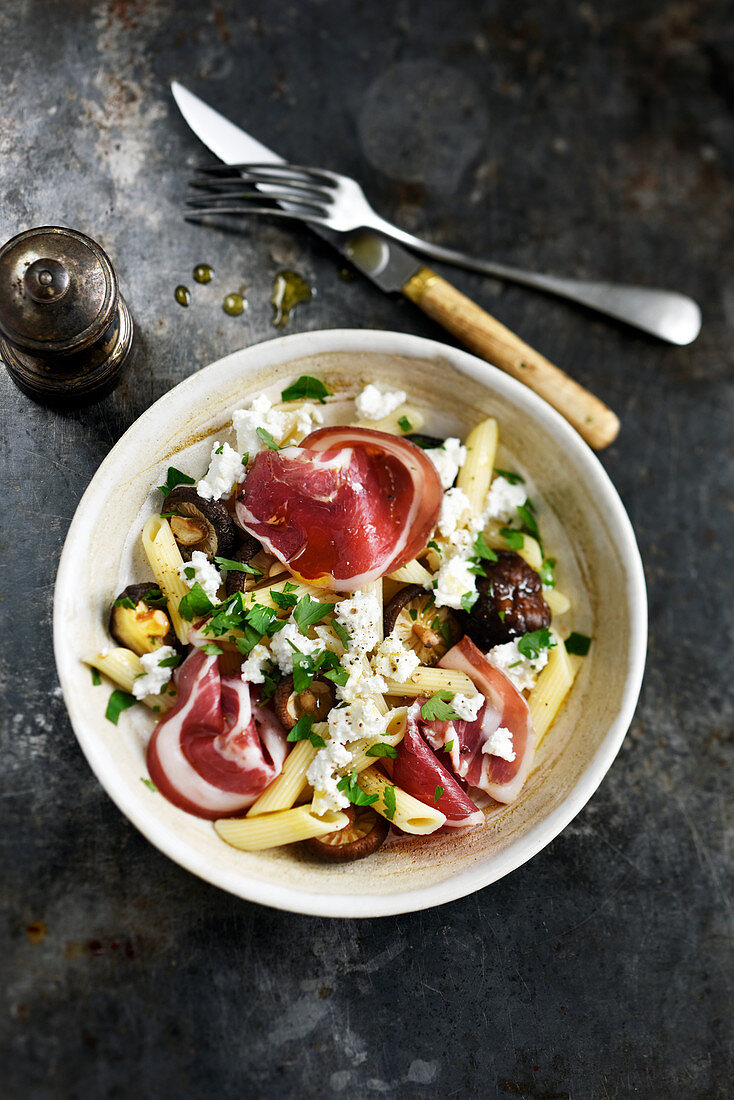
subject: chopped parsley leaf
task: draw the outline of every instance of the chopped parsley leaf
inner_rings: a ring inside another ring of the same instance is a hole
[[[299,692],[306,690],[317,675],[338,669],[338,659],[332,651],[325,649],[312,654],[304,654],[294,646],[293,671],[294,691]]]
[[[165,498],[177,486],[182,484],[189,485],[195,484],[195,479],[172,466],[168,468],[166,481],[163,485],[158,487]]]
[[[517,511],[522,523],[524,530],[540,544],[540,534],[532,503],[527,499],[525,504],[517,507]]]
[[[220,646],[213,642],[205,643],[201,648],[202,650],[207,656],[216,656],[221,655],[223,651]]]
[[[194,566],[185,566],[184,569],[184,574],[186,578],[190,580],[194,579],[196,572]]]
[[[215,451],[214,453],[218,455],[223,453],[224,446],[222,443]]]
[[[412,429],[412,425],[406,416],[401,416],[398,420],[398,425],[404,433],[410,432]]]
[[[439,619],[439,629],[444,642],[448,648],[451,648],[453,640],[451,625],[448,619]]]
[[[359,806],[367,806],[371,805],[378,800],[378,795],[368,795],[359,787],[357,779],[357,773],[353,772],[350,776],[343,776],[337,784],[337,789],[341,791],[349,800],[353,804]]]
[[[427,544],[427,548],[432,549],[440,553],[440,548],[438,544],[435,540],[430,540]]]
[[[522,549],[524,545],[524,537],[521,531],[507,527],[500,528],[500,534],[511,549],[516,550]]]
[[[204,591],[200,583],[196,581],[189,592],[180,600],[178,609],[182,618],[190,621],[196,618],[200,618],[214,610],[215,606]]]
[[[349,648],[350,642],[350,635],[346,628],[334,618],[332,621],[331,625],[338,638],[346,648]]]
[[[421,714],[424,719],[428,721],[436,720],[443,721],[449,721],[459,718],[458,714],[450,704],[450,701],[454,698],[454,693],[445,689],[441,689],[432,695],[421,707]]]
[[[309,735],[309,739],[312,745],[317,748],[321,748],[325,747],[325,742],[323,738],[318,733],[313,732]]]
[[[325,397],[331,395],[332,391],[328,389],[322,381],[311,376],[302,375],[293,383],[281,391],[281,400],[287,402],[307,398],[325,404]]]
[[[287,741],[292,742],[308,739],[311,735],[314,719],[312,715],[303,714],[298,720],[287,736]]]
[[[93,686],[97,686],[101,685],[101,677],[99,671],[95,668],[91,668],[91,677]]]
[[[242,466],[247,467],[249,460],[249,452],[244,452],[241,457]]]
[[[276,668],[272,667],[269,671],[263,670],[264,678],[264,683],[260,692],[260,705],[263,705],[272,698],[282,677],[282,673]]]
[[[325,672],[324,677],[341,686],[345,686],[348,682],[349,678],[349,672],[345,669],[337,668]]]
[[[383,792],[383,800],[385,811],[385,817],[392,822],[396,809],[396,803],[395,786],[386,786]]]
[[[555,587],[554,569],[556,564],[556,558],[548,558],[544,559],[538,571],[543,587],[547,588],[551,588]]]
[[[132,598],[128,596],[122,596],[117,599],[113,602],[113,607],[121,607],[129,609],[135,609],[136,605]]]
[[[153,782],[149,778],[141,777],[141,781],[153,792],[157,792],[157,788]]]
[[[181,663],[181,657],[178,653],[157,662],[159,667],[170,667],[175,668]]]
[[[289,610],[296,606],[298,597],[289,592],[278,592],[274,590],[270,590],[270,595],[273,600],[280,609],[285,610]]]
[[[414,623],[417,619],[418,613],[416,609],[410,607],[409,612],[409,616],[410,618]]]
[[[214,560],[216,564],[228,571],[234,571],[246,573],[258,576],[262,576],[262,571],[248,564],[223,557],[215,556]]]
[[[378,757],[385,757],[394,759],[398,757],[398,750],[389,744],[380,743],[376,743],[366,750],[365,756]]]
[[[453,750],[455,739],[451,739],[451,741],[445,743],[442,751],[449,753]]]
[[[585,656],[588,654],[592,638],[577,632],[572,632],[566,640],[565,645],[567,653],[579,656]]]
[[[484,577],[488,575],[486,571],[479,563],[475,561],[475,564],[469,566],[468,568],[470,572],[476,575]]]
[[[479,532],[473,544],[473,548],[478,559],[483,559],[492,562],[498,561],[496,552],[488,546],[482,532]]]
[[[501,622],[505,622],[505,617],[507,612],[504,610],[499,610],[498,612],[498,616]]]
[[[437,804],[439,800],[444,793],[445,788],[444,788],[439,785],[437,785],[435,789],[434,796],[434,804]]]
[[[494,467],[494,473],[504,478],[511,484],[524,483],[524,478],[519,474],[498,468]]]
[[[332,603],[322,603],[312,599],[310,595],[306,594],[297,603],[293,610],[292,617],[296,622],[301,633],[305,635],[309,627],[321,621],[324,617],[332,612],[336,605]]]
[[[258,427],[255,432],[268,449],[275,451],[281,449],[275,441],[271,433],[262,427]]]
[[[524,657],[529,660],[537,658],[542,650],[554,647],[556,643],[548,628],[542,628],[542,629],[524,634],[518,641],[517,646],[518,652]]]
[[[465,592],[461,598],[461,606],[465,611],[469,612],[478,598],[478,592]]]
[[[112,692],[106,710],[105,717],[116,726],[121,712],[136,704],[138,701],[133,695],[118,689]]]

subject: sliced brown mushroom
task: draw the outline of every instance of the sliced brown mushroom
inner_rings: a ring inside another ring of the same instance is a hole
[[[168,614],[160,605],[166,603],[160,590],[153,582],[127,586],[114,601],[110,616],[109,627],[111,635],[121,645],[140,655],[151,652],[163,645],[176,645],[176,640]]]
[[[462,614],[466,632],[477,645],[486,650],[520,637],[524,634],[548,627],[551,620],[551,612],[543,597],[541,577],[516,552],[499,550],[496,562],[484,562],[486,576],[477,579],[478,597],[469,613]]]
[[[393,596],[384,610],[384,634],[394,634],[408,648],[414,651],[423,665],[434,665],[461,637],[461,630],[454,614],[446,607],[437,608],[431,592],[416,584],[404,587]]]
[[[245,532],[239,532],[240,545],[231,555],[231,560],[258,568],[258,563],[253,560],[258,554],[262,553],[262,547],[257,539]],[[226,593],[229,597],[238,591],[245,592],[261,579],[262,571],[254,574],[238,570],[228,569],[226,573],[225,586]]]
[[[307,850],[319,859],[329,862],[346,862],[364,858],[379,849],[387,838],[390,826],[387,820],[368,807],[351,805],[343,811],[349,818],[349,823],[340,830],[303,842]]]
[[[177,486],[165,499],[163,510],[170,518],[171,529],[184,559],[189,561],[194,551],[202,551],[210,558],[217,556],[229,557],[234,549],[236,538],[236,528],[233,518],[221,502],[205,500],[190,486]]]
[[[329,680],[314,679],[307,689],[299,693],[294,691],[293,676],[287,676],[279,683],[273,698],[273,707],[284,728],[288,730],[292,729],[303,715],[313,717],[315,721],[324,721],[336,701],[334,686]]]

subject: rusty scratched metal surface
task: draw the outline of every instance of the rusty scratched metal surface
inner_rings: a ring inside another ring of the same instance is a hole
[[[31,225],[60,222],[90,233],[110,251],[138,329],[135,363],[118,391],[96,407],[60,414],[34,406],[1,374],[3,484],[8,496],[2,539],[2,924],[0,1033],[4,1094],[11,1098],[275,1096],[607,1098],[731,1096],[732,399],[734,96],[734,24],[725,4],[615,0],[611,4],[448,0],[419,3],[181,3],[126,0],[49,4],[0,5],[0,223],[4,238]],[[676,286],[704,304],[704,333],[691,349],[668,348],[543,297],[456,272],[455,282],[606,400],[622,416],[623,434],[602,458],[631,514],[645,560],[651,596],[650,660],[640,706],[621,755],[589,806],[550,847],[513,875],[472,897],[430,912],[376,921],[336,922],[285,915],[235,900],[187,875],[146,843],[103,794],[76,746],[57,687],[49,639],[52,586],[64,533],[87,482],[120,433],[156,398],[204,363],[273,334],[269,299],[275,272],[293,267],[318,290],[285,331],[367,325],[441,337],[427,319],[360,280],[344,281],[325,246],[308,233],[262,223],[228,233],[184,224],[178,215],[184,179],[203,153],[178,116],[166,87],[175,76],[291,158],[355,173],[382,212],[409,228],[528,268]],[[223,295],[244,286],[250,309],[236,319],[222,313]],[[215,266],[214,282],[197,287],[190,272],[201,261]],[[172,298],[179,282],[192,288],[188,310]]]

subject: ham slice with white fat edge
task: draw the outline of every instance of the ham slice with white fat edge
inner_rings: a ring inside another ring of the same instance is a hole
[[[420,700],[408,709],[405,734],[393,766],[393,781],[403,790],[425,804],[435,806],[446,816],[446,827],[457,828],[484,823],[484,816],[422,737],[420,731]],[[436,791],[442,787],[441,795],[436,800]]]
[[[351,591],[400,567],[424,548],[437,520],[443,492],[435,467],[421,449],[405,439],[369,429],[338,427],[320,429],[307,437],[300,446],[260,452],[249,470],[235,508],[239,525],[257,538],[299,578],[336,591]]]
[[[454,772],[470,786],[479,788],[500,803],[509,803],[517,797],[532,767],[535,748],[535,735],[527,703],[508,678],[492,666],[473,642],[466,636],[449,650],[439,662],[440,667],[465,672],[486,700],[474,721],[432,722],[421,721],[421,730],[435,748],[451,744],[450,757]],[[514,759],[510,761],[482,751],[499,727],[511,732]]]
[[[249,686],[236,676],[220,676],[216,656],[208,656],[196,648],[179,669],[177,677],[178,698],[174,707],[156,726],[148,747],[147,760],[150,777],[160,793],[181,809],[200,817],[214,819],[235,814],[250,806],[280,772],[287,752],[286,735],[276,717],[265,707],[252,708]]]

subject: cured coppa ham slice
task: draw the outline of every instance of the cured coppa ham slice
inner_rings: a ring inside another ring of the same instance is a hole
[[[425,804],[435,806],[446,816],[446,827],[457,828],[484,823],[484,817],[434,752],[423,739],[419,731],[420,702],[416,702],[408,709],[406,729],[393,769],[393,779],[398,786]],[[444,789],[437,801],[435,796],[438,786]]]
[[[436,469],[421,449],[404,439],[369,429],[339,427],[321,429],[308,436],[299,447],[259,452],[254,461],[235,507],[240,525],[258,539],[296,575],[311,583],[338,591],[351,591],[401,566],[424,548],[437,520],[443,493]]]
[[[437,748],[453,742],[449,757],[455,773],[469,785],[479,788],[501,803],[509,803],[517,797],[532,766],[535,748],[535,736],[527,702],[506,677],[491,665],[473,642],[466,635],[459,643],[449,650],[439,662],[440,667],[465,672],[485,698],[485,702],[474,721],[421,722],[422,731],[432,745]],[[482,751],[499,727],[512,732],[513,761]]]
[[[147,760],[150,776],[157,789],[176,806],[196,816],[212,819],[232,815],[250,806],[269,783],[280,773],[287,750],[285,734],[279,722],[267,708],[252,709],[249,686],[236,676],[220,677],[216,656],[207,657],[202,650],[195,649],[181,666],[177,678],[178,698],[174,707],[157,725],[148,747]]]

